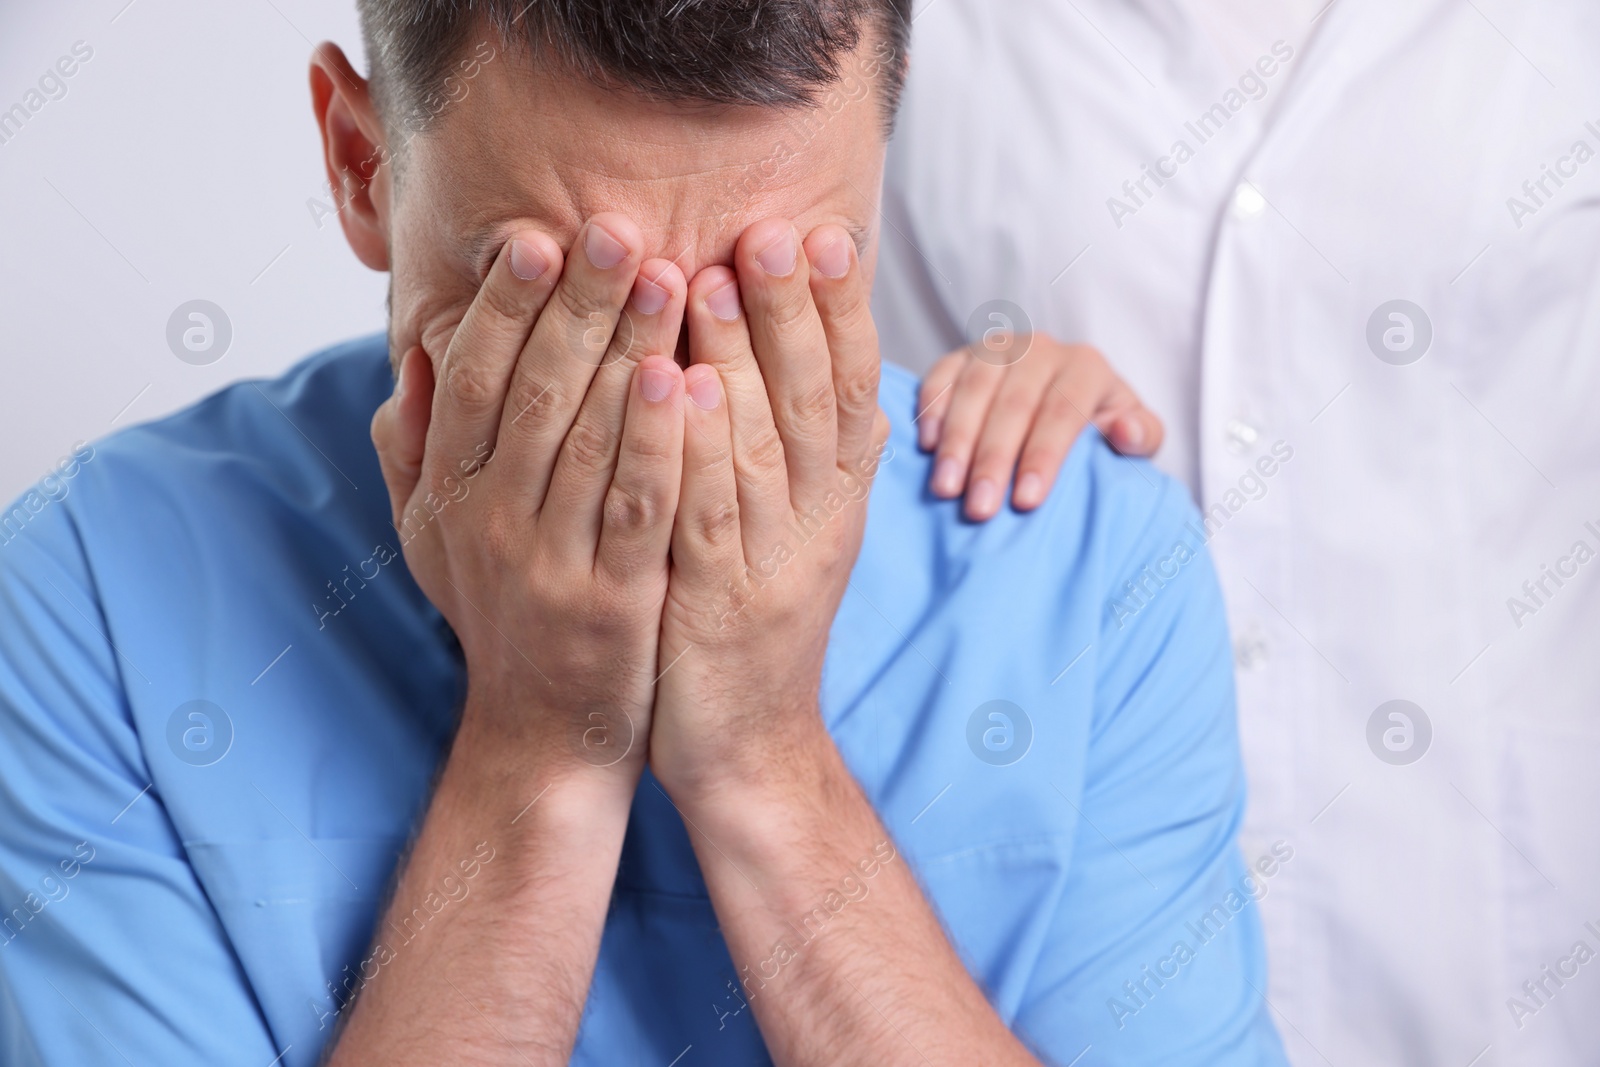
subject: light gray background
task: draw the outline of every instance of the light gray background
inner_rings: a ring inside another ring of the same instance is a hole
[[[353,0],[0,0],[0,112],[19,102],[45,72],[80,39],[95,51],[67,83],[66,96],[48,101],[0,151],[0,499],[9,502],[82,441],[169,413],[235,380],[271,376],[328,343],[383,328],[386,278],[359,265],[330,215],[318,226],[306,202],[328,200],[308,88],[308,59],[314,42],[333,39],[365,70]],[[199,368],[176,359],[165,342],[166,321],[177,306],[198,297],[218,303],[233,322],[233,343],[221,361]]]

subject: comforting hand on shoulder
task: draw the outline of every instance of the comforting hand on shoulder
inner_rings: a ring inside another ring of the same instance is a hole
[[[998,514],[1015,471],[1012,506],[1025,511],[1042,504],[1078,434],[1091,422],[1116,450],[1126,455],[1150,456],[1161,446],[1163,425],[1093,347],[1059,342],[1042,333],[1008,338],[1005,360],[988,359],[966,347],[950,353],[937,362],[923,382],[919,402],[919,441],[924,450],[938,449],[930,488],[938,496],[950,498],[966,493],[965,515],[982,522]]]

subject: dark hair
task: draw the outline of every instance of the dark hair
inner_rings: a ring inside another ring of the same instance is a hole
[[[427,105],[463,53],[474,26],[488,26],[507,47],[521,47],[534,57],[549,57],[596,83],[670,101],[789,107],[816,104],[818,92],[842,79],[841,61],[859,45],[863,30],[876,30],[880,41],[873,70],[882,74],[882,101],[887,118],[892,117],[903,81],[912,0],[358,0],[376,104],[388,122],[402,128],[424,128],[436,110]]]

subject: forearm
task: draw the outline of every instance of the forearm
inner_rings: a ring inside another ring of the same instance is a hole
[[[330,1064],[376,1063],[565,1064],[570,1054],[596,958],[638,772],[596,767],[532,751],[524,741],[474,727],[469,708],[409,860],[361,973],[359,994]]]
[[[773,762],[783,768],[688,805],[685,812],[699,831],[691,836],[744,992],[775,1062],[786,1067],[844,1064],[1036,1064],[996,1015],[954,951],[912,873],[819,723],[807,756]]]
[[[655,776],[684,814],[726,943],[771,1056],[785,1067],[845,1064],[1032,1063],[966,973],[912,876],[822,726],[814,697],[834,619],[864,535],[867,492],[884,452],[889,420],[877,407],[879,349],[870,311],[870,283],[847,232],[831,224],[816,227],[800,246],[792,221],[769,218],[746,229],[733,253],[733,271],[711,266],[698,275],[686,309],[693,371],[708,370],[726,386],[726,405],[714,386],[685,406],[684,477],[660,647],[665,666],[657,681],[649,760]],[[733,292],[736,304],[712,299]]]

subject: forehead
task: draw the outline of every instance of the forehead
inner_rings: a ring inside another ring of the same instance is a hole
[[[816,106],[784,109],[665,103],[628,91],[602,87],[567,71],[502,49],[459,84],[433,124],[406,147],[404,186],[425,189],[425,226],[465,263],[481,266],[518,227],[535,226],[567,246],[586,217],[603,210],[627,213],[644,231],[649,255],[676,260],[687,276],[708,264],[729,262],[736,238],[749,223],[772,216],[793,218],[803,232],[824,222],[840,224],[855,235],[863,250],[871,233],[884,147],[880,91],[858,57],[846,58],[842,80],[819,96]]]

